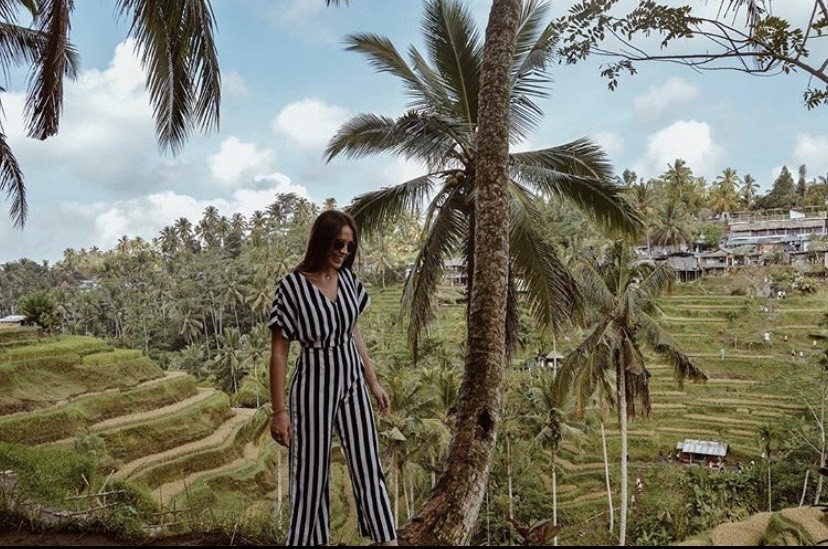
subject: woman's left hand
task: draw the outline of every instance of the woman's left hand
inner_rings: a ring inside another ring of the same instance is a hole
[[[370,387],[370,390],[376,401],[378,407],[381,414],[386,414],[390,409],[390,400],[387,394],[378,382]]]

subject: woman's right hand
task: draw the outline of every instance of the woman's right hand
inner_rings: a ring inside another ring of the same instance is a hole
[[[292,437],[292,428],[288,411],[283,409],[276,413],[272,416],[270,429],[272,438],[279,444],[288,448]]]

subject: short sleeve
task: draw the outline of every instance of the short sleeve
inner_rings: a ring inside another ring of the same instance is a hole
[[[354,284],[356,300],[357,302],[358,312],[361,313],[370,305],[371,301],[370,297],[361,281],[353,274]]]
[[[296,336],[296,306],[294,301],[291,297],[290,287],[286,276],[277,285],[268,323],[268,327],[272,330],[281,329],[283,336],[288,340],[293,340]]]

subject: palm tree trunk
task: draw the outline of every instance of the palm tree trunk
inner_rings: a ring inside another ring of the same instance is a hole
[[[499,421],[505,351],[505,335],[508,270],[508,190],[510,71],[521,7],[521,0],[493,0],[487,29],[483,57],[479,106],[478,155],[476,164],[475,237],[474,257],[486,259],[474,263],[464,376],[458,403],[457,425],[452,438],[445,467],[439,481],[421,509],[399,532],[402,543],[432,546],[467,544],[478,516],[486,489]]]
[[[608,461],[608,457],[604,424],[602,421],[601,428],[605,473],[606,484],[608,499],[609,525],[609,529],[610,535],[614,530],[614,510],[612,500],[612,494],[609,471]]]
[[[557,488],[556,465],[556,451],[553,447],[551,451],[552,473],[552,488],[553,510],[553,525],[558,526],[557,513]],[[553,545],[558,546],[558,536],[556,535],[553,539]]]
[[[628,445],[627,434],[627,403],[625,366],[623,361],[619,356],[618,363],[617,387],[618,401],[619,419],[621,435],[621,466],[620,505],[619,532],[619,546],[625,546],[628,500],[628,493],[627,484],[628,480],[627,461]]]
[[[506,436],[507,456],[507,475],[508,497],[508,503],[509,517],[514,518],[513,499],[512,465],[510,436]]]
[[[823,397],[821,400],[821,404],[820,423],[818,427],[820,431],[821,440],[819,466],[821,470],[826,464],[825,458],[826,450],[825,417],[825,408],[826,388],[824,385],[823,390]],[[819,505],[823,485],[824,475],[819,474],[814,502],[814,505]]]

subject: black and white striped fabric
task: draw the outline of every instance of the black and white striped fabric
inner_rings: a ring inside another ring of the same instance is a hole
[[[390,541],[396,537],[395,523],[379,458],[379,449],[371,403],[364,381],[363,366],[351,334],[358,316],[371,302],[362,284],[349,269],[341,269],[339,273],[336,301],[332,301],[297,270],[290,273],[278,283],[268,325],[272,329],[280,329],[287,340],[299,340],[302,347],[289,389],[289,406],[293,431],[290,447],[290,518],[287,545],[323,545],[328,543],[330,518],[329,473],[333,431],[338,435],[346,456],[358,510],[360,533],[376,542]]]

